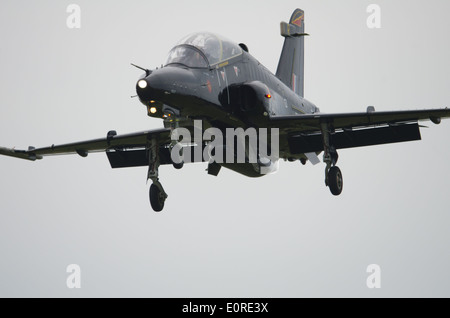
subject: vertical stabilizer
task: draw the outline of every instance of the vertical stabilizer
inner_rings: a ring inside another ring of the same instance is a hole
[[[296,9],[292,15],[289,23],[281,22],[281,34],[285,39],[283,48],[277,70],[276,75],[279,79],[289,87],[297,94],[303,97],[304,95],[304,36],[309,34],[305,34],[304,11],[300,9]]]

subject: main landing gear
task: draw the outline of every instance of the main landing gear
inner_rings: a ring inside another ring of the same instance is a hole
[[[159,144],[156,136],[151,138],[150,144],[147,148],[149,161],[149,167],[148,174],[147,178],[152,180],[152,184],[150,188],[149,193],[150,202],[152,207],[155,212],[160,212],[163,210],[165,201],[168,196],[165,192],[159,180],[158,175],[159,177],[158,169],[160,164],[159,155]]]
[[[323,160],[326,164],[325,175],[325,183],[329,188],[331,192],[334,196],[338,196],[342,193],[343,187],[343,178],[342,174],[340,170],[336,165],[339,156],[335,148],[332,144],[332,140],[331,140],[333,129],[331,125],[327,123],[323,123],[321,128],[322,132],[324,149],[324,155]]]

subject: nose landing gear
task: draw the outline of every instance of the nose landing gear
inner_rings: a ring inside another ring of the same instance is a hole
[[[159,174],[158,170],[160,165],[160,161],[159,154],[160,148],[159,141],[157,136],[153,136],[148,142],[146,147],[149,164],[149,168],[147,178],[147,180],[152,180],[152,184],[149,190],[149,196],[150,202],[152,207],[155,212],[160,212],[163,210],[165,202],[168,197],[162,185],[159,181]],[[175,129],[179,127],[178,118],[175,118],[175,113],[171,112],[173,119],[167,120],[165,122],[166,128],[170,127],[172,136]],[[174,169],[182,169],[184,165],[184,161],[182,160],[176,163],[172,162]],[[175,146],[180,146],[176,140],[172,142],[169,146],[170,152],[170,156]],[[179,154],[183,158],[183,149],[184,148],[180,147]]]

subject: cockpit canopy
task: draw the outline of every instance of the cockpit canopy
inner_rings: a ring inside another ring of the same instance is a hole
[[[242,54],[242,49],[236,44],[224,38],[212,33],[195,33],[187,36],[178,42],[176,46],[170,51],[167,61],[165,65],[176,64],[181,64],[191,68],[208,68]]]

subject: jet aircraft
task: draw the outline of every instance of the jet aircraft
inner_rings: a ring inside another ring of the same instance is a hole
[[[29,147],[26,151],[0,147],[0,154],[33,161],[52,155],[75,154],[86,158],[90,153],[105,152],[112,168],[148,166],[148,179],[152,180],[149,193],[151,205],[155,212],[163,211],[167,195],[159,180],[158,167],[171,164],[177,169],[182,169],[184,162],[172,161],[171,150],[178,144],[171,137],[173,131],[180,127],[195,131],[195,121],[201,120],[203,130],[213,127],[223,131],[229,128],[275,128],[279,130],[279,149],[278,158],[292,162],[299,161],[304,165],[309,161],[314,164],[320,162],[318,155],[323,152],[323,161],[325,165],[325,183],[333,195],[340,195],[343,189],[343,176],[337,165],[338,157],[337,150],[341,149],[410,141],[421,140],[419,121],[429,120],[438,125],[442,118],[450,117],[450,109],[440,109],[377,112],[371,105],[365,112],[349,113],[323,113],[311,102],[304,98],[304,44],[306,35],[304,10],[296,9],[288,23],[281,22],[281,35],[285,38],[277,71],[273,74],[253,57],[245,44],[237,44],[213,33],[197,33],[186,36],[170,51],[166,63],[160,68],[151,70],[135,65],[145,73],[137,80],[136,89],[140,102],[146,106],[148,117],[162,119],[165,128],[141,132],[119,135],[114,131],[108,132],[105,138],[39,148]],[[243,163],[220,163],[208,161],[207,172],[216,177],[223,166],[249,177],[263,177],[262,167],[274,172],[277,168],[277,160],[250,162],[246,159]],[[192,141],[184,144],[182,149],[190,148],[192,152],[207,147],[209,143]]]

